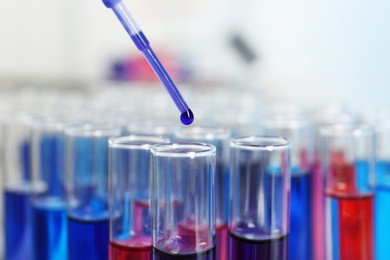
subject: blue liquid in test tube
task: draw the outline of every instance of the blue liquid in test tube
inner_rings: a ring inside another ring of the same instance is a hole
[[[313,132],[310,122],[306,117],[299,113],[294,113],[290,114],[285,112],[278,114],[272,114],[264,120],[264,129],[267,134],[286,137],[292,141],[291,158],[292,171],[291,169],[290,218],[289,249],[289,259],[293,259],[308,260],[313,259],[312,222],[312,207],[313,203],[312,184],[312,175],[314,152]]]
[[[38,190],[42,190],[42,192],[33,195],[31,203],[32,207],[32,243],[33,249],[32,259],[41,260],[67,260],[67,230],[66,207],[65,185],[64,174],[64,146],[63,133],[64,125],[51,118],[41,118],[36,120],[32,127],[32,147],[33,187]]]
[[[375,256],[377,260],[381,260],[390,259],[390,251],[388,247],[388,235],[390,232],[390,210],[389,212],[390,204],[390,137],[390,122],[385,119],[380,121],[376,125],[376,146],[377,150],[376,175],[375,201],[374,205],[375,213],[374,211],[375,237]]]
[[[149,41],[139,27],[127,8],[126,7],[121,0],[103,0],[103,2],[107,8],[111,8],[117,17],[124,27],[136,46],[144,55],[150,65],[154,71],[166,88],[175,104],[181,113],[180,117],[181,121],[184,125],[190,125],[194,121],[194,117],[193,113],[186,103],[173,81],[150,46]]]
[[[376,259],[381,260],[390,259],[390,252],[388,249],[388,235],[390,231],[390,210],[389,212],[390,204],[390,161],[379,161],[376,166],[377,176],[377,183],[375,193],[375,232],[376,254]]]
[[[1,119],[1,133],[2,143],[3,165],[2,178],[4,185],[4,232],[5,252],[4,256],[5,260],[20,260],[29,259],[32,253],[31,242],[31,214],[30,201],[32,192],[31,181],[30,141],[29,137],[30,135],[29,128],[31,121],[31,116],[23,112],[16,112],[8,115]]]
[[[30,208],[29,204],[30,200],[30,190],[27,186],[26,189],[9,188],[5,189],[4,194],[5,213],[4,217],[5,221],[5,260],[19,260],[28,259],[31,255],[31,234],[30,213]]]
[[[68,238],[68,258],[71,260],[86,260],[84,259],[104,260],[108,259],[109,235],[109,218],[108,195],[108,139],[121,133],[120,128],[97,124],[97,125],[84,124],[74,126],[65,130],[66,175],[68,186],[67,198]]]

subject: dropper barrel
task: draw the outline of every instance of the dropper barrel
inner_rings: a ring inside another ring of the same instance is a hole
[[[136,46],[144,55],[150,65],[160,80],[164,85],[175,104],[179,110],[183,114],[192,114],[187,104],[184,100],[182,96],[171,78],[160,61],[157,56],[152,49],[148,40],[134,19],[129,11],[121,0],[102,0],[106,7],[111,8],[133,41]]]

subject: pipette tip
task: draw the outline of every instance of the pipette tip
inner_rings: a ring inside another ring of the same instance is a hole
[[[192,109],[188,109],[188,110],[182,113],[180,117],[181,122],[185,125],[189,125],[193,123],[194,119],[194,116],[192,111],[190,110]]]

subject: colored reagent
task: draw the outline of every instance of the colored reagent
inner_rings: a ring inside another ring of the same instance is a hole
[[[68,250],[69,260],[84,260],[88,259],[101,260],[108,260],[109,231],[109,221],[108,216],[106,217],[85,220],[85,218],[77,218],[68,216],[68,233],[69,237],[68,242]]]
[[[31,230],[30,207],[29,203],[31,198],[29,190],[26,190],[24,186],[20,189],[6,189],[4,192],[5,210],[4,214],[5,236],[5,260],[23,260],[31,258]]]
[[[390,253],[388,239],[388,235],[390,231],[390,178],[390,162],[382,162],[377,162],[377,184],[375,192],[375,232],[375,243],[376,247],[375,252],[375,256],[377,260],[385,260],[390,259]]]
[[[332,196],[328,195],[326,199],[326,206],[331,208],[331,230],[326,231],[332,233],[332,259],[338,259],[342,260],[353,259],[373,259],[373,195],[353,197],[348,197]]]
[[[331,168],[331,172],[332,176],[330,188],[326,191],[326,199],[325,201],[328,214],[326,217],[327,225],[327,237],[332,239],[327,242],[327,252],[331,253],[331,258],[343,260],[352,259],[357,260],[362,259],[373,259],[374,254],[373,239],[374,239],[373,232],[374,225],[373,220],[373,194],[366,194],[358,192],[356,178],[360,177],[355,175],[358,174],[364,174],[365,172],[361,170],[355,174],[355,168],[354,166],[343,162],[334,164]]]
[[[260,260],[288,260],[288,240],[287,236],[283,236],[278,238],[273,239],[259,240],[249,240],[238,236],[230,232],[229,239],[229,260]]]
[[[133,226],[133,230],[134,236],[130,238],[115,238],[110,241],[110,259],[121,260],[125,260],[129,259],[136,260],[148,260],[152,258],[151,221],[149,212],[150,208],[148,202],[135,200],[133,206],[133,214],[132,222]],[[118,218],[119,222],[123,219]]]
[[[312,196],[311,193],[311,173],[297,175],[293,174],[291,180],[291,201],[290,212],[289,255],[289,259],[293,259],[308,260],[312,259],[311,213]]]
[[[312,241],[314,250],[313,251],[313,259],[320,260],[325,260],[325,227],[324,229],[325,222],[324,218],[325,214],[324,209],[324,190],[323,175],[319,159],[317,159],[314,164],[313,168],[312,185],[312,192],[313,196],[312,203],[312,214],[313,218],[312,221],[313,237]]]
[[[58,198],[46,198],[35,200],[32,207],[33,237],[32,241],[33,243],[33,259],[40,260],[67,260],[67,227],[66,206],[66,202]]]
[[[111,241],[109,250],[110,252],[110,259],[115,260],[148,260],[152,259],[152,248],[151,237],[133,237],[133,238],[126,240],[115,241],[115,242]]]
[[[215,240],[216,242],[216,259],[221,260],[227,260],[228,250],[228,233],[227,226],[225,225],[217,225],[216,230],[216,236]]]
[[[194,119],[194,116],[192,111],[190,110],[192,109],[188,109],[188,110],[182,113],[180,117],[181,122],[185,125],[189,125],[193,123]]]
[[[153,250],[153,254],[154,260],[159,259],[184,259],[209,260],[216,259],[215,254],[215,246],[211,243],[209,235],[210,233],[208,227],[197,224],[192,219],[188,219],[178,224],[177,229],[177,235],[174,235],[169,238],[166,238],[158,240]]]

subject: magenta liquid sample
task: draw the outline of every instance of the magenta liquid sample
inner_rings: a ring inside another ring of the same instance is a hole
[[[216,244],[216,259],[221,260],[227,260],[228,258],[228,233],[227,226],[225,225],[217,225],[216,230],[216,240],[215,238]]]
[[[134,237],[128,240],[114,241],[110,242],[109,250],[110,258],[112,260],[148,260],[152,259],[152,250],[151,237]]]
[[[242,238],[230,233],[229,236],[229,260],[288,260],[288,236],[283,236],[275,239],[255,240],[250,240]]]

